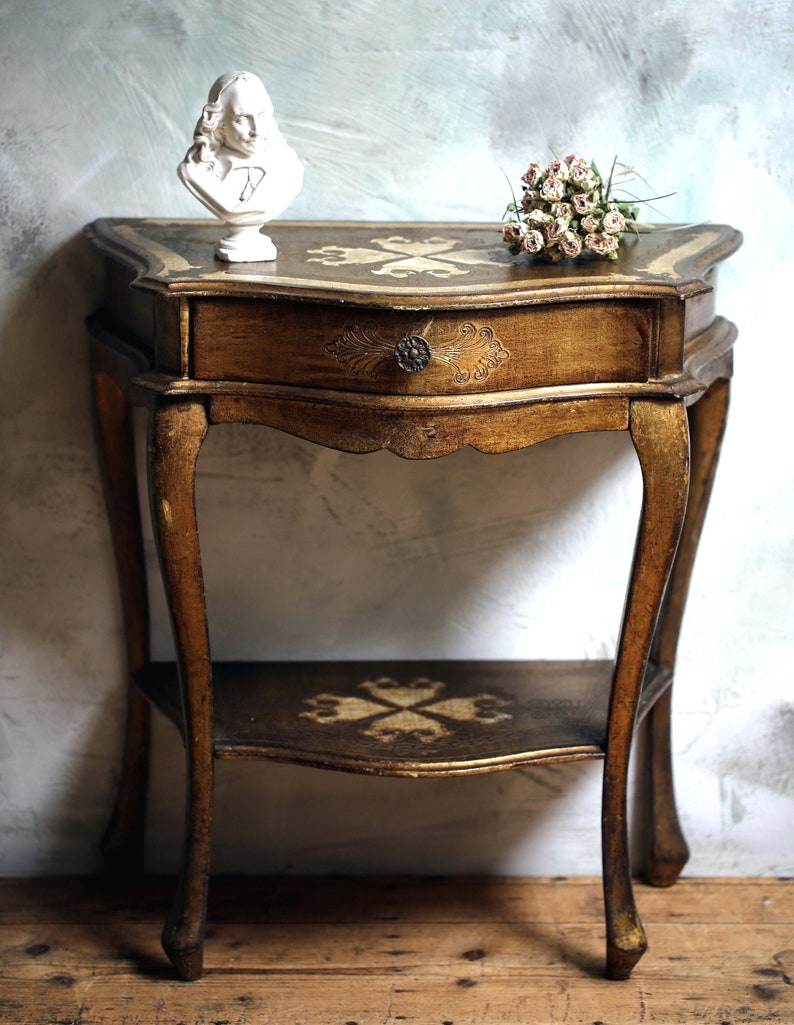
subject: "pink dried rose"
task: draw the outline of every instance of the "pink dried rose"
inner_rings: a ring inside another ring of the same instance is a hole
[[[552,204],[551,208],[551,212],[555,217],[559,217],[569,222],[572,220],[575,215],[575,211],[572,204],[564,201]]]
[[[603,222],[603,231],[610,234],[618,234],[624,232],[626,228],[626,220],[624,216],[620,211],[614,209],[609,211],[604,215]]]
[[[590,233],[585,238],[584,246],[599,255],[607,255],[618,250],[619,243],[618,239],[613,235],[607,235],[600,233]]]
[[[540,194],[537,190],[528,188],[524,190],[521,202],[522,209],[527,213],[534,209],[540,201]]]
[[[526,232],[526,226],[521,222],[511,220],[504,223],[503,228],[503,236],[506,242],[510,244],[515,244],[519,242],[522,237]]]
[[[522,181],[526,183],[531,188],[535,188],[545,174],[544,168],[539,164],[535,162],[532,162],[522,177]]]
[[[598,231],[600,227],[600,218],[598,214],[593,213],[589,213],[581,219],[581,228],[587,233],[594,233]]]
[[[538,253],[544,248],[544,238],[540,231],[532,229],[525,234],[521,242],[522,251],[529,253]]]
[[[558,242],[568,228],[568,222],[562,218],[558,217],[549,223],[546,229],[546,237],[551,242]]]
[[[595,180],[595,176],[592,168],[580,165],[576,165],[571,172],[570,179],[573,184],[578,185],[585,188],[591,186]]]
[[[552,216],[539,208],[537,208],[528,212],[527,219],[531,228],[535,229],[539,229],[543,228],[553,220]]]
[[[586,213],[594,208],[595,203],[591,195],[585,192],[578,192],[571,195],[571,201],[577,213],[581,215]]]
[[[553,202],[563,200],[565,189],[565,184],[562,180],[548,176],[543,182],[540,189],[541,198],[547,202]]]
[[[547,171],[549,176],[564,182],[568,181],[569,173],[569,168],[567,162],[556,160],[548,165]]]
[[[570,155],[566,158],[566,162],[569,166],[569,177],[572,183],[579,185],[583,185],[590,182],[594,179],[595,173],[589,163],[581,157],[577,155]]]
[[[567,258],[576,258],[582,253],[582,241],[578,234],[569,230],[563,234],[558,243],[559,248],[563,256]]]

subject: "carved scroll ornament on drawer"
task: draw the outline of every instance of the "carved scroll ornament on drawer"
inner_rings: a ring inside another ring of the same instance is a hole
[[[372,323],[361,326],[349,325],[325,349],[352,375],[374,376],[379,367],[388,362],[394,362],[408,373],[421,372],[433,361],[444,363],[454,371],[453,383],[463,386],[471,380],[482,382],[502,363],[509,359],[510,354],[495,337],[492,327],[477,327],[471,323],[461,325],[458,336],[448,341],[434,339],[432,344],[420,335],[406,335],[396,339],[384,338],[379,332],[378,325]]]

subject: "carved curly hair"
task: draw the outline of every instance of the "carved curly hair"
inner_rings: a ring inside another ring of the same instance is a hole
[[[185,157],[185,161],[195,164],[208,163],[213,170],[216,164],[215,157],[216,152],[223,144],[223,139],[219,132],[224,111],[223,94],[229,87],[239,82],[260,82],[258,77],[248,72],[230,72],[219,77],[212,86],[209,92],[208,99],[196,124],[192,144]]]

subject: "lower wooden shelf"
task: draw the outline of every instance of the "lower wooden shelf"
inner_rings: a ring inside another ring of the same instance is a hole
[[[266,759],[377,775],[428,776],[486,772],[525,764],[604,757],[613,662],[612,661],[518,661],[226,662],[213,664],[214,752],[217,758]],[[183,731],[176,663],[153,663],[134,677],[139,690]],[[653,666],[647,672],[640,713],[648,709],[668,684],[671,675]]]

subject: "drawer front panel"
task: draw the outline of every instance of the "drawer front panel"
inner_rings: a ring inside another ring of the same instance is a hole
[[[654,334],[651,302],[618,300],[542,305],[521,308],[442,311],[408,311],[337,307],[325,304],[202,299],[193,305],[191,346],[195,379],[276,383],[390,394],[441,395],[584,383],[642,381],[648,377]]]

